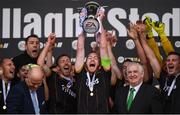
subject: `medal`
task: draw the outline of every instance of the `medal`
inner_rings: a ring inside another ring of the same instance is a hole
[[[5,110],[7,108],[4,104],[3,109]]]
[[[92,92],[91,91],[90,96],[93,96],[95,94]]]
[[[90,78],[89,72],[87,72],[87,79],[86,84],[88,87],[90,91],[90,96],[94,96],[93,89],[94,91],[94,85],[99,83],[98,77],[96,80],[95,77],[95,73],[93,76],[92,81]]]

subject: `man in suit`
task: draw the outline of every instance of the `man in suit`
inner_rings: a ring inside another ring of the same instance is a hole
[[[134,62],[130,62],[127,68],[127,77],[129,82],[129,86],[126,86],[118,90],[116,94],[115,106],[117,113],[132,113],[130,114],[139,113],[162,113],[162,105],[160,99],[160,95],[157,89],[152,86],[148,85],[144,83],[143,82],[144,71],[143,67],[140,63]]]
[[[24,114],[22,113],[31,114],[35,114],[46,113],[45,103],[44,98],[44,88],[42,85],[43,78],[44,76],[44,72],[42,68],[38,65],[34,64],[30,64],[29,67],[27,77],[25,80],[26,81],[21,82],[15,86],[13,87],[8,96],[7,101],[7,112],[10,113],[18,114],[19,113]]]
[[[12,82],[10,81],[14,78],[15,68],[15,67],[11,59],[5,58],[0,62],[0,65],[2,69],[1,77],[0,82],[0,114],[5,114],[7,109],[6,104],[6,98],[12,86]]]

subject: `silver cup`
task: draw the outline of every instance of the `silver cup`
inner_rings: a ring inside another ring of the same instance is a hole
[[[87,2],[84,7],[84,8],[86,11],[86,15],[87,15],[85,19],[82,24],[83,30],[87,33],[94,33],[98,31],[99,29],[99,23],[97,19],[96,13],[97,13],[98,8],[100,8],[100,6],[97,2],[91,1],[89,2]]]

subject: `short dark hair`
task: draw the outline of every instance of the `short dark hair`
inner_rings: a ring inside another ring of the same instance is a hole
[[[95,51],[91,50],[88,54],[86,58],[88,58],[90,54],[94,53],[97,54],[98,58],[101,64],[101,60],[100,55],[98,51]]]
[[[29,35],[25,40],[26,45],[30,37],[34,37],[38,39],[40,38],[35,34],[30,34],[32,35]]]
[[[89,54],[93,53],[97,53],[95,54],[99,55],[99,52],[97,51],[91,50],[89,51],[87,56],[89,56]]]
[[[69,58],[70,59],[71,59],[69,55],[65,54],[62,54],[58,56],[55,62],[56,62],[56,67],[58,64],[58,62],[61,57],[65,56]]]
[[[5,57],[1,59],[0,60],[0,66],[2,66],[3,65],[5,60],[8,59],[12,60],[9,58]]]
[[[144,24],[144,21],[140,20],[138,20],[137,19],[136,24]]]
[[[176,52],[170,52],[169,51],[168,56],[172,55],[176,55],[180,57],[180,53]]]

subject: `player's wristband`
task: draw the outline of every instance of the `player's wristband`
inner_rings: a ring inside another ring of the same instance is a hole
[[[111,65],[111,60],[108,58],[105,58],[101,59],[101,64],[103,67],[107,67]]]

